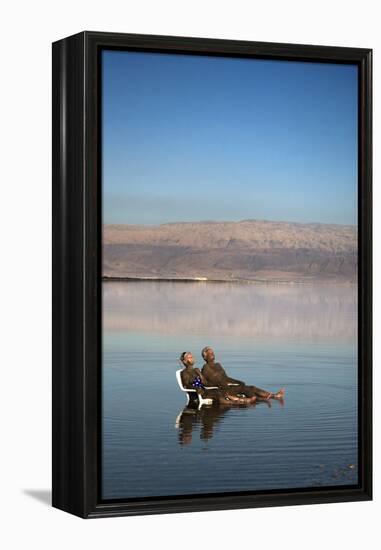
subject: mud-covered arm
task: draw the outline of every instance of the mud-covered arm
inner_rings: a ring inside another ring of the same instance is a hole
[[[188,389],[194,389],[191,384],[192,384],[193,378],[192,381],[187,371],[182,371],[180,374],[183,386]]]
[[[206,377],[205,377],[200,369],[196,368],[195,369],[196,374],[200,377],[201,381],[205,386],[208,385],[208,381]]]
[[[211,367],[207,365],[204,365],[201,372],[204,385],[209,386],[217,386],[222,384],[219,373]]]
[[[221,379],[223,379],[225,384],[236,384],[240,385],[244,384],[244,382],[240,380],[229,377],[225,371],[220,363],[216,363],[216,366],[218,370],[220,373]]]

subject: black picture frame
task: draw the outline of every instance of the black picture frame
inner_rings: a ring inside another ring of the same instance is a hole
[[[84,518],[245,508],[368,500],[372,499],[372,189],[372,91],[371,73],[372,53],[371,49],[284,44],[212,39],[92,32],[85,31],[52,43],[52,71],[53,246],[53,506]],[[101,334],[100,305],[101,240],[100,187],[101,160],[100,127],[100,50],[113,49],[205,55],[357,64],[359,72],[358,128],[359,132],[358,165],[358,317],[359,481],[358,486],[268,491],[248,493],[227,493],[216,495],[150,498],[123,502],[102,502],[99,493],[101,471],[100,458],[100,403]]]

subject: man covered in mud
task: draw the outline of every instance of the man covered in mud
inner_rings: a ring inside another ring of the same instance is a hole
[[[194,368],[195,360],[191,352],[183,352],[180,357],[181,363],[186,367],[182,370],[180,375],[184,388],[194,389],[204,398],[210,398],[221,404],[233,403],[238,404],[254,404],[257,398],[254,394],[250,396],[238,396],[235,388],[229,388],[207,389],[208,385],[202,373],[198,368]],[[216,384],[209,384],[209,386],[216,386]]]
[[[236,396],[241,394],[247,397],[255,397],[259,400],[264,400],[275,399],[282,400],[286,391],[283,388],[275,393],[264,390],[253,385],[247,385],[242,381],[229,377],[220,363],[215,362],[215,355],[214,351],[211,347],[207,346],[203,348],[201,353],[205,363],[201,371],[202,376],[207,386],[218,386],[219,389],[223,391],[233,392]]]

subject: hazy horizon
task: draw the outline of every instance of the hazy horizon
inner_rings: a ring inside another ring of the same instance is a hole
[[[141,223],[117,222],[103,222],[103,225],[133,225],[152,226],[152,227],[164,225],[208,223],[212,224],[223,223],[233,223],[256,222],[283,223],[287,224],[308,225],[332,225],[345,226],[358,227],[358,223],[351,223],[323,222],[311,221],[301,222],[293,220],[276,219],[245,218],[247,219],[227,220],[229,219],[197,219],[184,221],[180,220],[168,221],[164,221],[160,223]]]

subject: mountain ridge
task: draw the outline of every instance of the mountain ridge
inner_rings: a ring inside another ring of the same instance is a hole
[[[304,280],[325,279],[355,282],[357,278],[357,226],[330,224],[290,222],[279,222],[263,220],[243,220],[236,222],[201,221],[197,222],[175,222],[157,225],[108,224],[103,226],[103,276],[110,277],[194,278],[198,277],[225,280],[237,279],[256,280]]]

